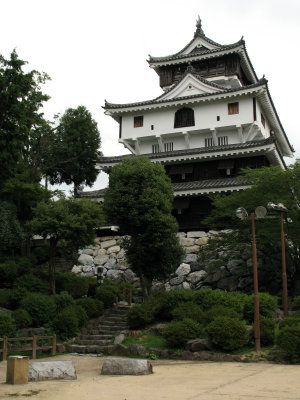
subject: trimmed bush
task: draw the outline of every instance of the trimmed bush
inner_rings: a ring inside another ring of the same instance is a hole
[[[106,286],[102,286],[96,289],[95,298],[103,302],[104,306],[104,308],[108,308],[113,307],[114,303],[118,300],[118,296],[113,288]]]
[[[236,312],[235,310],[219,305],[218,305],[211,308],[204,313],[204,320],[206,324],[208,324],[214,320],[216,318],[222,316],[232,318],[239,320],[241,319],[241,315]]]
[[[296,311],[300,310],[300,296],[296,296],[298,297],[295,297],[292,303],[292,310]]]
[[[248,296],[242,293],[238,292],[227,292],[223,290],[218,289],[212,290],[214,289],[206,289],[200,290],[195,292],[195,302],[200,305],[201,305],[204,311],[209,309],[215,306],[223,306],[227,308],[230,308],[236,311],[237,313],[242,314],[244,308],[244,304]]]
[[[32,318],[32,323],[34,327],[38,327],[44,324],[50,322],[54,318],[56,311],[56,306],[53,298],[39,293],[33,293],[27,295],[21,302],[21,307],[25,309],[29,313]]]
[[[280,330],[286,327],[290,327],[299,325],[300,327],[300,318],[296,317],[287,317],[279,322],[279,328]]]
[[[14,321],[10,315],[5,313],[0,313],[0,337],[6,336],[10,337],[14,337],[16,333],[16,325]]]
[[[68,307],[73,310],[73,311],[76,315],[78,320],[78,325],[79,327],[83,327],[87,325],[88,321],[88,317],[86,312],[84,308],[83,307],[78,305],[75,305],[71,307]]]
[[[78,299],[76,300],[76,304],[84,308],[88,316],[88,318],[95,318],[100,316],[103,314],[104,306],[103,302],[97,299],[90,298],[86,297],[88,298],[84,298]]]
[[[189,289],[185,289],[179,288],[181,289],[175,289],[168,292],[161,293],[158,298],[160,303],[160,308],[158,317],[162,320],[171,320],[172,316],[171,311],[177,307],[178,307],[180,303],[189,302],[193,301],[194,297],[194,293]]]
[[[265,346],[273,345],[275,341],[275,327],[276,325],[274,320],[267,318],[261,318],[260,321],[260,334],[261,344]]]
[[[12,261],[8,261],[0,264],[0,283],[1,287],[3,287],[7,288],[12,286],[15,280],[18,276],[18,267],[16,263]]]
[[[285,357],[289,359],[294,362],[300,362],[300,326],[298,325],[296,326],[288,326],[280,330],[276,340],[276,344],[283,352]]]
[[[184,347],[187,341],[198,337],[201,335],[203,330],[201,325],[195,321],[187,318],[181,321],[171,321],[162,332],[163,337],[166,339],[167,345],[173,348],[179,348]]]
[[[17,288],[23,288],[28,291],[35,292],[37,292],[45,294],[49,294],[50,292],[50,286],[48,281],[44,280],[33,274],[27,274],[20,276],[15,282],[14,286]]]
[[[140,329],[154,322],[155,320],[156,308],[158,304],[157,300],[154,298],[150,298],[140,305],[135,305],[128,311],[127,316],[128,324],[131,329]]]
[[[216,318],[208,325],[206,329],[210,337],[213,344],[219,349],[227,351],[231,351],[239,349],[243,347],[248,341],[246,328],[241,321],[233,318],[219,316]]]
[[[79,331],[78,326],[78,320],[77,316],[72,307],[64,309],[59,313],[58,313],[54,319],[53,324],[55,331],[59,336],[61,339],[65,339],[76,336]]]
[[[58,295],[55,296],[54,299],[56,306],[57,312],[60,312],[61,310],[70,306],[74,306],[75,305],[75,301],[71,295],[66,292],[63,292]]]
[[[171,314],[175,320],[182,320],[186,318],[188,318],[198,322],[202,322],[204,317],[204,313],[201,307],[198,305],[190,301],[184,303],[180,303],[176,308],[171,311]]]
[[[27,291],[23,288],[19,288],[21,289],[0,289],[0,306],[5,308],[12,309],[12,310],[18,308],[22,299],[27,296]]]
[[[78,276],[70,272],[63,272],[65,273],[57,272],[56,275],[56,288],[58,292],[66,291],[75,299],[83,297],[87,295],[89,287],[90,278]]]
[[[277,308],[277,302],[276,298],[272,296],[268,293],[262,293],[259,293],[259,306],[260,314],[262,317],[271,318]],[[244,307],[244,312],[243,312],[245,320],[249,323],[252,323],[254,319],[254,294],[252,295],[247,297]]]
[[[20,308],[14,311],[13,311],[11,315],[18,329],[21,329],[30,327],[32,323],[32,319],[28,312],[24,309],[23,309]]]

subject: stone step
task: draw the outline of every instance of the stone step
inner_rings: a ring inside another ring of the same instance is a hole
[[[104,321],[122,322],[126,322],[127,319],[125,318],[114,316],[108,316],[110,317],[106,317]]]
[[[77,344],[82,345],[94,345],[103,346],[112,344],[113,340],[114,339],[108,340],[93,340],[95,339],[88,340],[78,339],[76,342]]]
[[[98,325],[101,326],[113,326],[120,327],[127,326],[127,322],[123,321],[125,322],[117,321],[105,320],[100,324]]]
[[[80,339],[85,340],[109,340],[113,338],[113,335],[109,334],[82,334],[81,336],[80,334]]]
[[[112,348],[112,346],[106,345],[107,346],[89,345],[80,345],[74,344],[68,346],[68,351],[72,353],[77,353],[84,354],[91,353],[95,353],[95,354],[108,352],[108,350]]]
[[[119,329],[121,328],[116,329],[112,327],[105,328],[101,327],[101,328],[99,327],[98,329],[94,329],[90,331],[89,332],[90,335],[97,335],[108,334],[115,335],[116,333],[120,333],[122,331],[127,329]]]

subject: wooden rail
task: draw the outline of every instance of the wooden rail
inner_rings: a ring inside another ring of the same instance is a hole
[[[6,360],[8,352],[25,351],[31,351],[31,358],[35,360],[37,350],[51,350],[51,355],[56,355],[56,336],[55,334],[51,336],[39,336],[27,337],[9,338],[5,336],[2,338],[0,338],[0,344],[2,341],[2,348],[0,348],[0,353],[2,353],[2,360]],[[31,346],[15,347],[9,346],[9,342],[32,342]],[[39,346],[38,343],[39,340],[51,340],[51,345],[43,345]]]

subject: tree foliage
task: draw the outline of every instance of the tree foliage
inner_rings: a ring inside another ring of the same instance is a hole
[[[100,134],[96,122],[92,118],[91,114],[84,106],[80,106],[76,109],[68,108],[59,120],[59,124],[51,136],[50,147],[53,149],[46,162],[47,171],[51,184],[58,183],[73,184],[75,195],[81,184],[90,186],[94,183],[97,177],[98,173],[96,166],[97,159],[101,153],[99,152],[100,142]]]
[[[110,175],[109,187],[105,194],[104,210],[109,220],[119,225],[123,233],[130,235],[124,243],[128,259],[133,269],[140,278],[145,292],[149,293],[153,279],[163,279],[167,276],[180,264],[183,252],[175,235],[178,228],[176,220],[171,214],[173,198],[173,189],[170,181],[161,165],[153,164],[146,158],[136,158],[134,159],[126,159],[120,164],[114,167]]]

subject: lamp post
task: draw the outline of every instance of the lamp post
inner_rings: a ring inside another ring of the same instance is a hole
[[[258,279],[257,256],[256,240],[255,231],[255,214],[259,218],[264,218],[267,212],[264,207],[259,206],[255,209],[255,213],[251,212],[252,237],[252,247],[253,269],[254,293],[254,333],[256,352],[260,353],[261,349],[260,342],[260,324],[259,307],[258,284]],[[236,211],[237,217],[243,220],[248,219],[248,214],[244,208],[240,207]]]
[[[283,214],[288,212],[288,210],[282,203],[276,204],[270,202],[267,206],[268,208],[278,212],[280,213],[281,231],[281,236],[282,258],[282,269],[283,291],[283,296],[282,300],[283,302],[284,316],[288,318],[288,291],[287,284],[286,263],[285,243],[284,230],[284,219]]]

